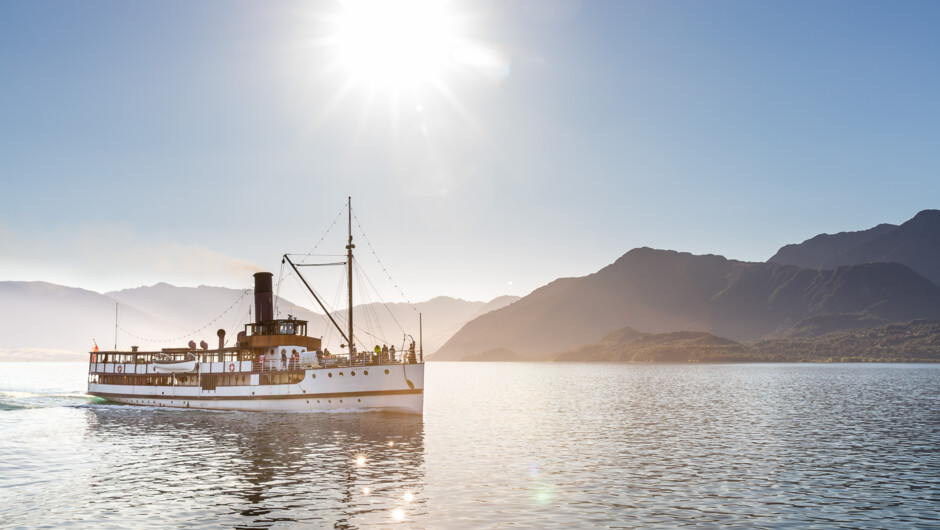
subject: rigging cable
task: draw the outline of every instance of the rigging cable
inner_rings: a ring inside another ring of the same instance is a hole
[[[378,256],[368,237],[365,233],[357,216],[353,213],[353,218],[355,219],[361,234],[365,240],[373,256],[388,279],[394,286],[405,301],[417,312],[417,309],[407,296],[404,293],[400,287],[391,276],[384,264]]]
[[[279,271],[277,284],[274,299],[274,310],[275,318],[280,315],[279,303],[280,295],[280,291],[282,283],[285,264],[282,258],[280,269]]]
[[[360,268],[356,262],[356,266],[353,270],[357,284],[360,286],[360,297],[361,301],[360,306],[362,310],[361,312],[364,316],[367,329],[367,334],[371,337],[376,337],[375,333],[378,326],[374,325],[374,309],[372,306],[369,294],[363,287],[363,283],[361,276]],[[381,333],[380,328],[377,332]]]
[[[330,232],[345,211],[347,207],[346,203],[344,203],[343,207],[317,242],[304,256],[304,258],[310,257],[317,248],[324,240]],[[281,281],[282,281],[284,264],[282,259],[281,268],[281,272],[279,273],[278,286],[278,293],[279,293]],[[288,278],[294,274],[293,270],[289,270],[286,278]]]
[[[133,333],[122,327],[118,326],[120,330],[130,337],[143,341],[153,343],[166,343],[179,341],[190,337],[204,330],[220,319],[230,311],[249,294],[252,290],[248,289],[244,289],[236,300],[226,309],[207,323],[201,327],[183,335],[176,337],[164,339],[154,339],[143,337]]]
[[[367,316],[367,323],[371,323],[370,316],[372,320],[374,320],[377,333],[383,337],[382,343],[388,342],[384,337],[384,331],[381,326],[377,313],[370,297],[369,293],[365,288],[365,283],[362,278],[364,277],[368,279],[361,267],[357,262],[356,265],[356,276],[362,288],[359,290],[363,293],[364,311],[363,311]]]
[[[353,213],[353,218],[355,218],[357,226],[371,253],[388,279],[395,287],[407,305],[420,314],[420,312],[417,308],[404,293],[403,291],[387,270],[384,264],[378,256],[369,238],[365,233],[357,216]],[[404,334],[405,332],[403,327],[395,316],[388,304],[381,296],[367,275],[366,277],[370,285],[375,292],[379,300],[385,307],[391,317],[400,330]]]

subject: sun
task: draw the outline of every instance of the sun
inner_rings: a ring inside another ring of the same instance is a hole
[[[314,65],[309,79],[318,96],[314,101],[317,109],[312,121],[316,127],[340,115],[345,122],[354,116],[356,137],[372,134],[377,119],[387,119],[389,145],[408,160],[417,160],[416,173],[435,173],[437,181],[449,178],[436,162],[443,144],[426,141],[460,136],[459,146],[485,136],[471,105],[511,75],[510,56],[496,45],[480,38],[480,21],[496,19],[498,12],[457,0],[339,0],[309,14],[314,22],[309,38],[302,39],[303,46],[314,53],[301,65]]]
[[[359,81],[388,87],[405,88],[429,82],[437,78],[460,44],[455,31],[456,19],[448,11],[448,2],[440,0],[345,0],[335,19],[334,43],[338,54],[338,62],[351,76]]]

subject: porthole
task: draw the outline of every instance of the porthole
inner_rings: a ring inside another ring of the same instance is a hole
[[[369,374],[368,370],[364,370],[363,374],[364,372],[364,375],[368,376],[367,375]]]
[[[316,379],[316,374],[311,374],[312,378],[315,379]]]
[[[387,369],[385,369],[385,374],[389,374],[389,370]]]
[[[342,376],[345,374],[343,372],[339,372],[339,375]]]
[[[338,401],[341,403],[343,403],[343,400],[341,399]]]
[[[361,402],[361,398],[356,400],[358,401],[356,402]]]
[[[332,376],[333,378],[332,373],[328,373],[328,377],[332,378]]]
[[[308,400],[306,400],[306,403],[308,404],[311,402]]]
[[[328,400],[328,403],[332,403],[332,401],[330,400]]]
[[[351,376],[355,376],[356,374],[356,372],[355,371],[351,371]]]
[[[317,400],[317,403],[320,403],[320,400]]]
[[[255,395],[255,393],[253,390],[252,395]]]
[[[306,393],[306,390],[304,389],[303,388],[302,393]]]

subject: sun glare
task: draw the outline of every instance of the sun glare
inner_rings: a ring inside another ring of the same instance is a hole
[[[335,36],[340,55],[340,62],[355,78],[377,84],[393,86],[408,86],[435,78],[443,65],[451,57],[455,37],[451,32],[452,21],[446,11],[446,2],[439,0],[349,0],[343,3],[343,10],[337,18],[337,31]]]
[[[388,120],[389,139],[415,174],[421,174],[429,185],[446,191],[447,186],[438,183],[452,181],[454,172],[440,163],[442,152],[464,150],[468,132],[481,139],[484,133],[470,105],[485,90],[505,81],[511,74],[510,56],[497,46],[479,38],[478,24],[489,16],[485,8],[457,0],[339,0],[327,10],[312,15],[317,25],[308,44],[314,51],[316,84],[332,91],[318,100],[314,123],[319,124],[341,112],[345,118],[356,116],[356,136],[371,134],[375,118]],[[428,138],[442,139],[461,135],[461,143],[426,143]]]

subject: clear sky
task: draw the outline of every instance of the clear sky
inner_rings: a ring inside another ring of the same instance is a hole
[[[767,260],[779,246],[826,232],[862,229],[883,222],[901,223],[923,209],[940,207],[940,2],[845,2],[470,0],[385,2],[140,1],[48,1],[0,2],[0,280],[40,280],[103,291],[160,282],[250,287],[249,273],[259,268],[278,272],[281,253],[310,251],[352,194],[357,217],[387,269],[411,301],[446,295],[481,301],[503,294],[523,295],[554,278],[592,273],[638,245],[720,255],[743,260]],[[359,238],[362,262],[381,291],[386,281]],[[342,237],[328,237],[319,250],[342,253]]]

